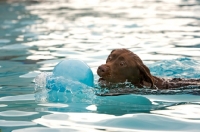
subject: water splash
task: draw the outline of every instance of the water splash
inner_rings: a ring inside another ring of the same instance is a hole
[[[156,76],[168,77],[177,78],[200,78],[200,62],[192,59],[191,58],[183,57],[185,58],[180,58],[172,60],[167,60],[159,61],[149,65],[148,67],[149,67],[152,74]]]
[[[35,77],[37,78],[34,79],[35,85],[35,100],[38,102],[47,102],[48,94],[47,94],[49,90],[47,89],[46,88],[46,80],[47,76],[49,76],[53,74],[49,72],[50,73],[45,72],[47,73],[44,72],[42,73]]]
[[[60,77],[56,77],[51,73],[44,73],[46,72],[42,73],[35,78],[35,95],[36,101],[42,102],[40,101],[47,102],[82,102],[82,101],[86,102],[91,101],[94,95],[94,89],[82,83],[68,79],[65,78],[61,76]]]

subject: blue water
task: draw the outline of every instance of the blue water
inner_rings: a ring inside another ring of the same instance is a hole
[[[96,96],[91,89],[86,88],[80,92],[75,91],[75,96],[70,97],[73,100],[67,100],[68,95],[66,95],[61,92],[55,92],[51,94],[59,97],[63,97],[61,101],[48,100],[47,92],[43,86],[46,74],[51,72],[55,65],[62,60],[70,58],[77,58],[82,60],[90,66],[94,74],[96,84],[98,78],[96,71],[97,67],[105,62],[105,59],[112,49],[117,48],[127,48],[139,55],[154,75],[164,77],[200,78],[199,58],[200,54],[199,50],[200,44],[200,1],[196,0],[192,1],[179,1],[163,0],[159,1],[153,0],[149,1],[145,0],[132,1],[130,0],[116,1],[109,0],[105,1],[93,0],[59,0],[55,1],[26,1],[22,2],[4,1],[0,1],[0,129],[2,132],[43,131],[87,131],[97,132],[106,131],[118,131],[122,132],[129,131],[200,131],[200,98],[199,94],[194,94],[190,91],[199,91],[199,88],[184,89],[187,91],[172,91],[176,94],[138,94],[108,97],[104,97]],[[39,74],[39,78],[40,88],[35,89],[35,79]]]

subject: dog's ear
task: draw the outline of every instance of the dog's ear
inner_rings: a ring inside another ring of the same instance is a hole
[[[143,84],[143,81],[147,82],[151,84],[151,87],[154,87],[153,77],[150,72],[149,68],[142,63],[139,64],[137,63],[139,71],[140,71],[140,83]]]
[[[137,65],[136,66],[139,71],[138,75],[136,76],[139,76],[139,80],[138,80],[140,84],[138,84],[143,86],[144,85],[144,81],[151,84],[151,87],[154,87],[154,84],[153,77],[150,72],[149,68],[145,65],[144,64],[143,62],[138,55],[137,55],[132,52],[131,54],[133,65]]]

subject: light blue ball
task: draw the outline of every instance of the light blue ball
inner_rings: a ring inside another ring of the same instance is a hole
[[[57,64],[53,70],[53,74],[56,78],[57,77],[61,76],[67,79],[69,79],[73,81],[77,81],[89,86],[94,86],[94,77],[92,72],[90,68],[87,64],[82,61],[74,59],[67,59],[69,60],[64,60]]]

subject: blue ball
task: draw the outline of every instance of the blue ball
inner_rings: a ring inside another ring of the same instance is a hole
[[[94,86],[94,77],[92,72],[90,68],[87,64],[82,61],[74,59],[70,59],[68,60],[64,60],[57,64],[53,70],[53,74],[56,78],[57,77],[61,76],[67,79],[69,79],[73,81],[77,81],[89,86]]]

